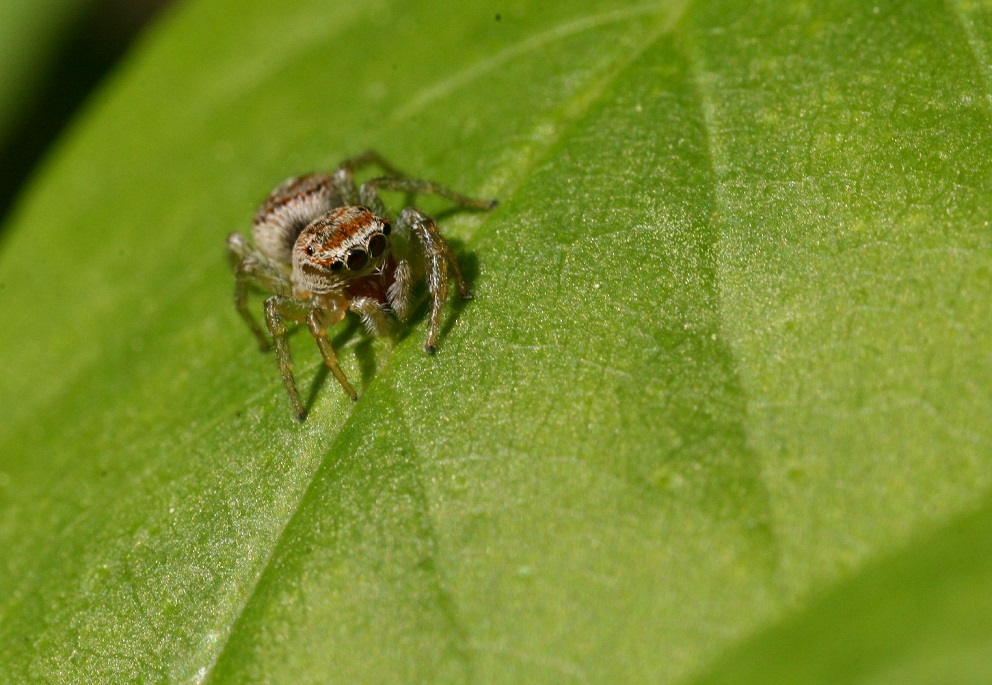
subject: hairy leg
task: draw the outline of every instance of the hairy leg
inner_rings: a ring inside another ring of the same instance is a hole
[[[305,408],[299,394],[292,370],[293,365],[287,338],[286,318],[297,321],[301,320],[304,310],[301,302],[279,295],[274,295],[265,300],[265,313],[266,325],[274,340],[277,364],[289,397],[297,416],[298,420],[303,421],[306,414]]]
[[[242,318],[259,343],[260,348],[265,352],[271,346],[268,339],[247,306],[247,297],[250,287],[256,286],[280,295],[288,295],[291,289],[288,277],[280,267],[258,250],[250,245],[241,233],[232,233],[227,240],[229,257],[234,269],[235,279],[234,305]]]
[[[383,170],[389,177],[404,177],[403,173],[381,156],[377,151],[367,150],[342,162],[332,176],[335,189],[340,193],[346,205],[354,205],[364,202],[354,180],[354,173],[370,166],[376,166]],[[377,197],[374,202],[368,205],[373,212],[381,215],[385,211]]]
[[[384,336],[388,334],[389,326],[382,303],[377,300],[367,297],[358,297],[351,300],[348,305],[349,309],[359,314],[367,330],[371,333],[378,336]]]
[[[332,313],[326,310],[311,308],[306,316],[306,321],[310,331],[316,342],[326,365],[352,400],[357,402],[358,396],[340,367],[337,357],[328,339],[326,330],[328,326],[341,320],[344,316],[343,310]]]
[[[419,210],[408,206],[401,213],[398,220],[399,227],[403,230],[409,230],[423,251],[425,276],[430,297],[430,313],[428,323],[428,331],[424,348],[430,355],[436,351],[436,340],[440,327],[443,308],[448,296],[449,265],[463,297],[471,297],[471,293],[460,272],[453,252],[438,230],[433,219]]]
[[[414,271],[408,259],[398,259],[393,275],[393,281],[387,292],[387,300],[400,321],[406,321],[410,314],[411,290],[414,279]]]
[[[432,194],[448,199],[460,207],[473,209],[492,210],[499,203],[495,200],[472,198],[459,193],[443,185],[427,180],[411,178],[403,176],[387,176],[375,178],[365,182],[360,189],[360,200],[374,211],[377,211],[374,205],[383,206],[377,191],[384,190],[398,191],[418,195]]]
[[[327,337],[326,328],[344,317],[344,311],[323,309],[312,306],[308,303],[281,295],[273,295],[265,301],[266,324],[274,340],[278,367],[297,417],[301,422],[305,419],[306,411],[299,393],[292,370],[293,363],[288,343],[286,321],[305,322],[317,344],[325,363],[352,400],[357,400],[358,396],[350,384],[340,367],[335,353]]]

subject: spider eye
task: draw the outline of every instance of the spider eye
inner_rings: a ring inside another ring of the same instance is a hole
[[[383,223],[382,233],[387,236],[390,235],[391,231],[391,224],[387,221]]]
[[[348,253],[347,260],[347,265],[350,270],[355,271],[360,270],[366,266],[368,262],[368,254],[365,250],[358,248],[354,248]]]
[[[370,255],[375,259],[384,253],[387,243],[387,238],[381,233],[375,233],[370,239],[368,243],[368,250]]]
[[[340,261],[334,261],[330,266],[330,270],[333,272],[339,272],[344,267],[344,263]]]
[[[313,256],[314,254],[314,248],[311,246],[307,246],[305,249],[306,254],[309,256]]]

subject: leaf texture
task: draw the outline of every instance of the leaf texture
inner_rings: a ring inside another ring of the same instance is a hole
[[[578,3],[548,9],[515,2],[495,10],[431,3],[251,3],[199,0],[159,25],[79,123],[20,206],[0,255],[3,432],[0,441],[0,671],[8,682],[689,682],[755,650],[789,663],[803,655],[762,638],[799,619],[813,633],[830,623],[817,599],[829,590],[858,597],[860,578],[883,572],[933,579],[941,566],[911,552],[985,500],[992,471],[987,418],[992,375],[990,189],[989,5],[981,3]],[[438,356],[422,354],[423,319],[395,339],[368,341],[352,323],[333,335],[344,365],[363,397],[354,407],[327,374],[306,334],[291,339],[299,378],[312,406],[307,424],[296,424],[271,357],[259,354],[232,308],[222,238],[246,226],[257,201],[284,176],[320,169],[372,146],[408,171],[502,203],[492,214],[454,213],[427,199],[461,256],[477,299],[451,307]],[[894,629],[918,586],[888,596]]]

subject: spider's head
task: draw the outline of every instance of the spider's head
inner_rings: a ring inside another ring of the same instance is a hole
[[[351,280],[368,275],[382,268],[388,256],[390,223],[362,206],[347,206],[333,209],[309,224],[298,236],[292,252],[292,280],[294,292],[297,297],[339,291]]]

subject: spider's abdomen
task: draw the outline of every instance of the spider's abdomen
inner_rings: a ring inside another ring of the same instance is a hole
[[[342,204],[341,196],[333,190],[331,175],[325,174],[310,174],[288,179],[275,188],[261,205],[254,218],[252,229],[254,240],[259,249],[273,260],[288,266],[291,262],[292,249],[299,235],[308,224],[331,209]]]

